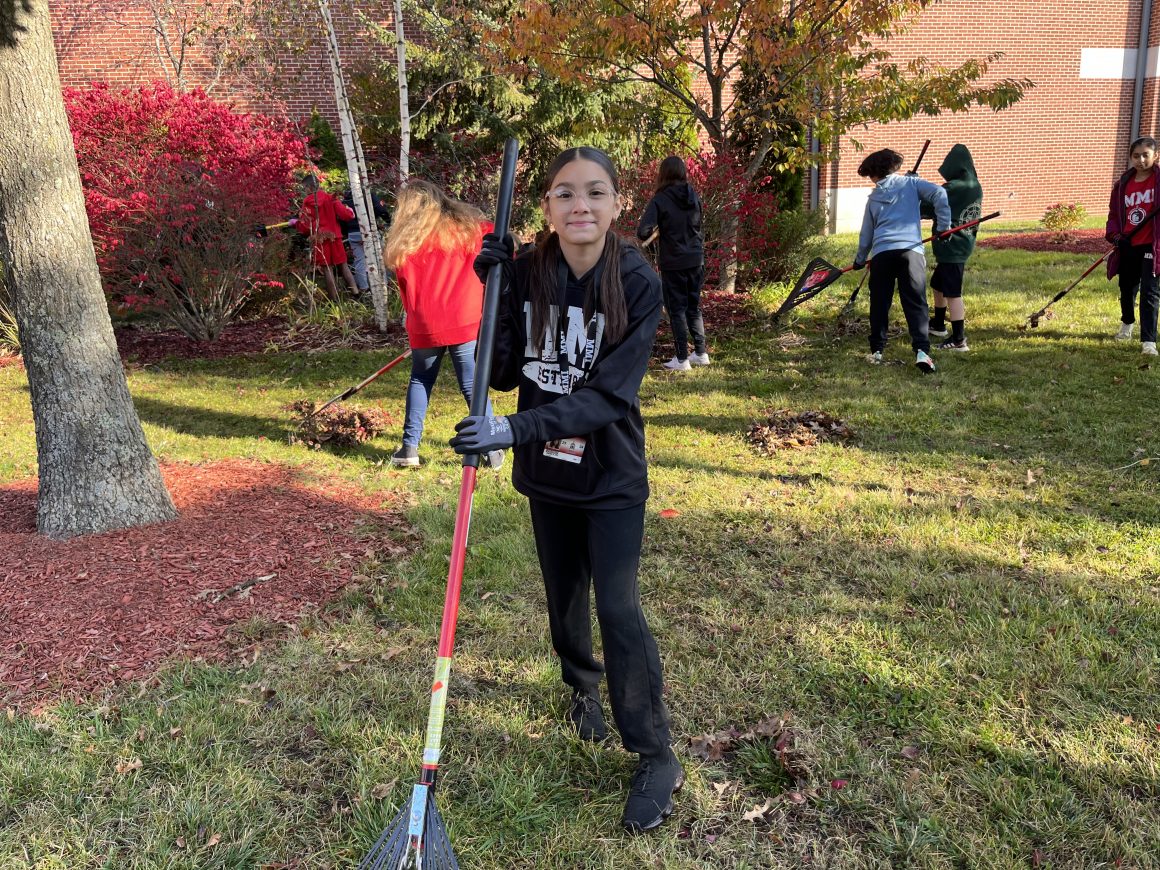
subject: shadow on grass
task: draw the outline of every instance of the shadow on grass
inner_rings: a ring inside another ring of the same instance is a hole
[[[230,411],[222,411],[176,404],[158,399],[137,395],[133,400],[141,419],[154,425],[185,434],[204,437],[235,438],[262,437],[273,440],[284,440],[291,430],[290,421]]]

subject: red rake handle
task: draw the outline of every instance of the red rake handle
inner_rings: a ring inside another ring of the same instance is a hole
[[[390,370],[405,359],[411,356],[412,351],[409,347],[407,350],[356,385],[329,400],[314,411],[309,416],[318,414],[335,403],[346,399],[358,392],[373,381]]]
[[[977,225],[1000,216],[1001,212],[997,211],[992,213],[971,221],[952,228],[944,233],[934,234],[922,240],[924,243],[929,242],[943,235],[948,235]],[[841,275],[847,273],[854,269],[853,264],[840,270]]]
[[[1080,276],[1063,290],[1058,293],[1045,305],[1026,319],[1034,326],[1038,325],[1038,321],[1043,317],[1051,306],[1060,300],[1078,285],[1099,266],[1106,261],[1115,250],[1114,247],[1106,252],[1089,266]]]

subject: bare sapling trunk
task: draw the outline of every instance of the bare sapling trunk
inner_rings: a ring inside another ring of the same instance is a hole
[[[378,329],[385,331],[388,325],[386,302],[385,279],[382,256],[382,242],[375,218],[369,178],[348,97],[335,33],[330,13],[328,0],[319,0],[319,8],[325,31],[327,50],[331,68],[341,135],[351,188],[353,206],[363,239],[364,250],[367,257],[367,273]]]
[[[395,0],[394,8],[397,58],[397,73],[400,119],[400,152],[399,163],[400,183],[405,182],[409,174],[409,155],[411,124],[406,66],[406,46],[402,0]]]
[[[90,235],[78,169],[63,103],[46,2],[38,1],[10,8],[11,15],[0,16],[0,155],[0,258],[14,306],[30,389],[39,471],[38,530],[49,537],[62,538],[172,519],[176,513],[133,406],[111,326]]]

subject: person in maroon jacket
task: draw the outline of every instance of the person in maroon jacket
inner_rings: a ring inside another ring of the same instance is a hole
[[[472,266],[484,234],[493,228],[477,208],[449,197],[438,187],[421,179],[408,182],[398,193],[394,219],[385,243],[386,266],[395,272],[405,313],[405,325],[412,350],[412,373],[407,395],[402,446],[391,457],[392,464],[402,467],[419,466],[418,450],[430,398],[444,355],[449,353],[461,391],[470,407],[474,376],[474,357],[482,311],[483,287]],[[504,451],[495,450],[485,457],[493,468],[501,466]]]
[[[296,225],[297,231],[311,238],[313,263],[323,273],[329,297],[336,302],[340,300],[333,271],[333,267],[338,267],[352,295],[358,297],[359,290],[347,262],[339,221],[353,219],[355,213],[335,197],[320,189],[317,177],[312,173],[305,176],[301,182],[305,195]]]
[[[1115,184],[1112,191],[1105,237],[1118,248],[1108,260],[1108,279],[1119,275],[1121,311],[1121,326],[1115,336],[1117,340],[1131,340],[1135,321],[1134,311],[1137,294],[1139,302],[1142,354],[1157,355],[1157,324],[1160,307],[1160,289],[1157,282],[1156,263],[1160,256],[1160,236],[1155,229],[1155,220],[1146,220],[1149,214],[1160,205],[1160,172],[1156,167],[1156,141],[1148,136],[1132,142],[1130,156],[1133,167],[1125,172]],[[1143,223],[1143,227],[1133,233]]]

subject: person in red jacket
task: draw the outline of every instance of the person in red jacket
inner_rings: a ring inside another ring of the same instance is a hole
[[[444,355],[449,353],[461,391],[470,407],[474,375],[475,348],[482,314],[483,287],[472,266],[484,234],[493,228],[477,208],[449,197],[436,185],[420,180],[409,181],[398,193],[394,218],[385,243],[385,265],[395,272],[405,314],[405,324],[412,353],[412,371],[407,396],[402,446],[391,457],[392,464],[403,467],[420,465],[418,451],[430,397]],[[503,463],[503,451],[494,451],[486,457],[493,468]]]
[[[1118,274],[1121,306],[1121,325],[1114,338],[1123,341],[1131,340],[1135,318],[1135,301],[1138,293],[1141,330],[1142,354],[1157,355],[1157,324],[1160,307],[1160,289],[1157,278],[1157,262],[1160,258],[1160,235],[1155,228],[1155,220],[1145,220],[1152,211],[1160,206],[1160,171],[1155,167],[1157,142],[1148,136],[1132,142],[1130,156],[1133,166],[1120,177],[1113,188],[1106,227],[1106,239],[1118,247],[1108,261],[1108,280]],[[1143,223],[1143,227],[1133,233]]]
[[[318,178],[313,174],[308,174],[301,180],[305,196],[296,225],[297,231],[310,237],[312,242],[312,256],[314,265],[322,271],[329,297],[334,301],[340,301],[333,270],[338,267],[352,295],[358,297],[359,290],[348,265],[339,222],[354,219],[354,212],[335,197],[319,188]]]

